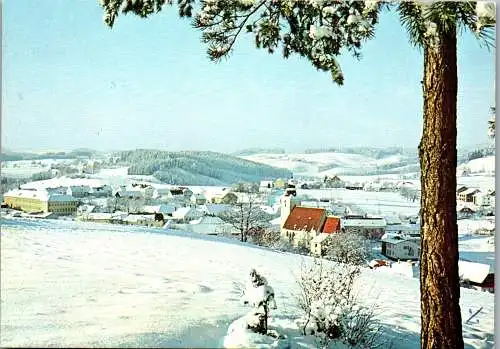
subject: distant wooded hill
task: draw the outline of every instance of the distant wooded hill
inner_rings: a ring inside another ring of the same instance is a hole
[[[175,152],[139,149],[131,151],[124,151],[116,154],[120,164],[129,166],[128,175],[151,175],[164,182],[179,185],[229,185],[241,182],[257,182],[261,180],[281,177],[288,178],[292,175],[291,171],[238,158],[234,156],[208,151],[185,151]]]

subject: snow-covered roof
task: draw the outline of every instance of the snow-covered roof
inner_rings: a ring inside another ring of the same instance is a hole
[[[87,185],[71,185],[67,187],[72,191],[85,192],[89,192],[91,191],[91,187]]]
[[[401,236],[397,236],[390,234],[385,233],[382,237],[381,240],[387,243],[396,245],[397,244],[404,243],[419,244],[419,239]]]
[[[278,213],[279,207],[277,206],[273,206],[273,207],[265,205],[261,205],[260,208],[262,211],[268,214],[273,215]]]
[[[420,224],[394,224],[392,225],[387,225],[386,227],[386,231],[393,231],[412,232],[419,232],[420,230]]]
[[[42,201],[55,202],[53,201],[60,202],[73,202],[78,201],[71,196],[62,194],[55,194],[57,193],[52,194],[45,190],[29,190],[19,189],[17,190],[12,190],[4,193],[4,197],[8,197],[29,198],[36,199]]]
[[[192,221],[191,220],[190,224],[208,224],[212,225],[217,224],[223,224],[225,223],[222,219],[218,217],[208,216],[204,216]]]
[[[459,277],[464,280],[468,280],[472,282],[478,283],[482,283],[490,272],[490,265],[481,263],[472,262],[461,260],[460,259],[458,263],[459,271]]]
[[[227,204],[219,204],[205,203],[207,204],[201,206],[201,210],[208,214],[212,214],[215,215],[220,214],[224,212],[230,211],[233,209],[231,205]]]
[[[172,213],[172,217],[175,218],[180,218],[182,219],[188,216],[201,216],[201,212],[191,207],[180,207]]]
[[[389,227],[389,225],[398,225],[402,224],[402,222],[400,218],[396,216],[384,216],[385,221],[386,219],[386,223]]]
[[[122,220],[129,222],[148,221],[154,221],[154,216],[150,215],[131,214],[130,214]]]
[[[461,192],[460,194],[464,195],[468,195],[473,194],[480,191],[479,190],[478,188],[469,188],[466,190]]]
[[[361,218],[359,219],[342,219],[341,222],[342,227],[359,227],[380,228],[384,228],[386,227],[386,223],[385,219],[381,218]]]

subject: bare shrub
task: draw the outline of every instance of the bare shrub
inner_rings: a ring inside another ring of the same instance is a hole
[[[261,246],[269,247],[273,247],[278,245],[281,239],[280,231],[276,231],[271,229],[261,229],[259,230],[255,230],[251,235],[251,241],[255,244]]]
[[[380,339],[381,326],[378,322],[373,308],[369,308],[359,303],[353,291],[354,285],[360,273],[360,267],[344,264],[338,264],[330,266],[324,266],[320,260],[314,260],[313,264],[309,266],[302,265],[301,272],[298,281],[300,292],[298,299],[298,305],[304,313],[304,317],[299,322],[303,335],[311,334],[317,337],[319,347],[327,348],[335,341],[343,343],[353,348],[359,348],[368,349],[380,347],[382,343]]]

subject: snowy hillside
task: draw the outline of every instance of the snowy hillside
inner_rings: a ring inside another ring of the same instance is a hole
[[[323,153],[312,153],[272,154],[264,153],[241,156],[241,158],[277,167],[289,169],[295,174],[299,176],[322,176],[335,174],[354,175],[394,173],[405,173],[418,171],[418,164],[417,159],[404,155],[390,155],[380,158],[376,158],[365,155],[349,153],[333,152],[325,152]]]
[[[494,175],[495,171],[495,156],[489,156],[481,158],[474,159],[467,162],[458,166],[457,171],[465,171],[471,174],[485,174]]]
[[[59,221],[29,221],[3,220],[1,232],[1,294],[2,310],[0,334],[2,346],[43,346],[202,347],[220,347],[230,321],[248,312],[239,301],[239,293],[233,283],[244,282],[250,268],[256,268],[266,276],[275,289],[278,309],[271,313],[271,324],[286,332],[294,329],[293,319],[299,315],[293,295],[297,292],[296,279],[303,257],[285,253],[280,253],[226,239],[165,230]],[[396,349],[419,348],[419,284],[417,279],[380,271],[365,270],[357,291],[365,302],[377,304],[388,340],[393,337]],[[493,332],[494,298],[492,294],[462,288],[460,297],[464,323],[464,336],[468,348],[493,348]],[[465,325],[470,312],[479,308],[484,307],[474,320]],[[295,339],[293,348],[315,348],[301,340]]]
[[[258,182],[263,179],[282,177],[289,177],[290,173],[288,169],[274,167],[264,164],[245,160],[241,158],[221,153],[206,151],[186,151],[176,152],[141,149],[130,151],[125,151],[115,154],[118,158],[118,165],[128,167],[128,174],[135,175],[150,175],[166,183],[178,185],[212,185],[216,186],[229,185],[240,182]]]

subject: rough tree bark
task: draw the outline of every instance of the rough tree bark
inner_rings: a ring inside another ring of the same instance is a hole
[[[456,122],[457,70],[456,27],[440,34],[437,47],[424,45],[424,120],[422,138],[419,147],[419,153],[421,169],[421,232],[420,281],[421,303],[421,348],[464,348],[459,300],[460,296],[458,265],[458,235],[456,205],[457,128]]]

